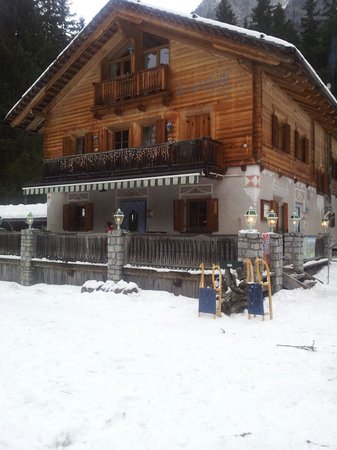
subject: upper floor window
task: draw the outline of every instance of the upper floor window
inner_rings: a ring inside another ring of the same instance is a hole
[[[308,164],[309,162],[309,139],[306,138],[306,136],[301,136],[297,130],[295,130],[295,137],[294,135],[295,141],[295,158],[303,162]]]
[[[143,39],[144,39],[143,49],[144,51],[144,68],[147,69],[153,68],[158,66],[161,64],[169,65],[169,41],[166,39],[148,33],[144,33]]]
[[[131,61],[130,56],[129,56],[113,61],[112,60],[109,64],[109,78],[111,79],[115,79],[126,74],[131,73]]]
[[[128,148],[129,146],[129,131],[130,130],[127,129],[123,130],[115,131],[114,135],[115,143],[115,149],[121,149]]]
[[[280,121],[278,117],[274,113],[272,116],[272,146],[287,153],[290,153],[290,125],[285,122]]]
[[[143,126],[142,129],[142,146],[147,146],[145,147],[154,146],[156,143],[156,125],[150,125],[148,126]]]

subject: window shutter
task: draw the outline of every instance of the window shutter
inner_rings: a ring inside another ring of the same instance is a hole
[[[291,137],[290,139],[291,133],[291,128],[289,124],[285,124],[284,129],[284,151],[289,154],[290,153],[291,143]]]
[[[304,158],[303,161],[307,164],[309,164],[309,140],[308,138],[304,138],[304,156],[303,154]]]
[[[185,231],[186,227],[185,226],[185,204],[184,200],[174,200],[174,230],[177,231],[181,232]]]
[[[166,140],[166,127],[164,118],[156,121],[156,144],[164,143]]]
[[[93,133],[89,132],[91,133],[86,133],[85,135],[84,152],[87,153],[91,153],[93,150]]]
[[[203,114],[205,115],[201,115],[199,119],[199,137],[209,137],[210,135],[210,119],[209,114]]]
[[[323,179],[323,192],[324,194],[328,194],[328,175],[325,173],[324,172]]]
[[[108,151],[112,149],[111,144],[111,134],[108,129],[101,129],[99,133],[99,151],[104,152]]]
[[[281,208],[282,218],[283,232],[286,233],[288,232],[288,203],[283,203],[283,204]]]
[[[109,68],[110,66],[109,61],[105,60],[106,61],[102,61],[101,66],[101,80],[104,81],[109,79]]]
[[[279,146],[279,129],[278,120],[277,116],[273,114],[272,117],[272,146],[278,148]]]
[[[64,204],[63,207],[63,229],[66,231],[70,231],[70,205],[68,204]]]
[[[210,232],[214,232],[218,231],[218,199],[216,198],[211,198],[207,199],[207,231]]]
[[[71,137],[67,136],[63,138],[63,156],[69,156],[75,153],[75,148],[74,150],[75,144],[75,142]]]
[[[85,231],[91,231],[93,228],[93,203],[89,203],[85,205],[85,221],[84,225]]]
[[[295,132],[295,158],[298,159],[299,157],[300,138],[299,133],[296,129]]]

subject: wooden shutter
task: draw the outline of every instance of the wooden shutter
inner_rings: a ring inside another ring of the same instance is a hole
[[[112,133],[107,129],[101,129],[99,133],[99,151],[104,152],[108,151],[112,149]]]
[[[85,134],[84,151],[86,153],[91,153],[93,150],[93,133],[90,132]]]
[[[288,232],[288,203],[283,203],[281,207],[282,221],[283,228],[283,232],[286,233]]]
[[[66,231],[76,231],[76,205],[71,203],[69,204],[64,204],[63,207],[63,229]]]
[[[295,136],[294,134],[295,142],[295,158],[298,159],[299,157],[300,140],[300,136],[298,131],[296,129],[295,132]]]
[[[106,60],[101,62],[101,80],[104,81],[109,79],[110,74],[109,72],[110,68],[110,64],[108,60]]]
[[[278,120],[277,116],[273,114],[272,117],[272,146],[276,148],[279,148],[279,129]]]
[[[67,136],[63,138],[63,156],[69,156],[74,154],[75,152],[75,140],[68,136]]]
[[[291,145],[291,138],[290,140],[291,132],[291,128],[289,124],[285,124],[284,129],[284,151],[289,154],[290,153]]]
[[[177,231],[181,232],[185,231],[185,204],[184,200],[174,200],[174,230]]]
[[[166,126],[164,118],[156,121],[156,144],[164,143],[166,140]]]
[[[211,198],[207,199],[207,231],[210,232],[214,232],[218,231],[218,199],[216,198]]]
[[[329,174],[325,173],[323,175],[323,192],[324,194],[328,194],[328,175]]]
[[[85,231],[91,231],[93,228],[93,204],[91,203],[89,203],[84,206],[85,210],[85,218],[84,216],[85,221],[84,225]]]
[[[309,164],[309,139],[307,138],[303,138],[303,144],[304,150],[303,161],[307,164]]]
[[[199,137],[209,137],[210,135],[210,119],[209,114],[204,114],[199,116]]]

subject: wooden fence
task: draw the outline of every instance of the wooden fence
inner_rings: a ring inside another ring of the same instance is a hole
[[[222,235],[206,237],[207,236],[179,236],[157,235],[140,235],[132,234],[127,236],[127,263],[134,265],[153,267],[184,268],[198,268],[201,262],[204,262],[206,267],[210,267],[214,264],[218,264],[222,261],[237,260],[237,235],[231,235],[222,236]]]
[[[21,232],[0,232],[0,254],[3,255],[9,255],[20,256],[21,252]]]
[[[76,261],[92,263],[107,263],[107,234],[62,233],[38,232],[36,235],[35,246],[35,251],[34,253],[36,258],[45,258],[51,260],[70,262],[76,262]]]

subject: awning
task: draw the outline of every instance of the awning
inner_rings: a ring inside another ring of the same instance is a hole
[[[149,187],[161,187],[174,185],[197,184],[201,173],[192,173],[188,174],[184,174],[139,178],[86,182],[81,182],[65,184],[60,184],[24,187],[22,192],[26,195],[32,195],[52,193],[82,192],[91,191],[97,191],[120,189],[127,189]]]

